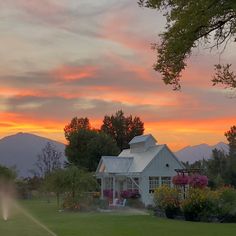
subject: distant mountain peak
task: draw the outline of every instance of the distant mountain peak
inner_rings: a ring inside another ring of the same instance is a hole
[[[63,154],[62,162],[66,161],[65,160],[64,152],[65,146],[63,143],[30,133],[19,132],[19,133],[7,136],[1,139],[0,140],[0,164],[10,167],[12,166],[16,166],[18,171],[19,171],[19,175],[25,177],[29,175],[29,170],[35,168],[35,164],[37,160],[37,156],[42,150],[45,146],[47,142],[51,142],[59,152]]]
[[[192,163],[199,160],[211,158],[213,149],[217,149],[226,152],[224,153],[228,153],[229,149],[228,145],[225,143],[221,141],[214,145],[210,145],[206,144],[205,143],[193,146],[188,146],[183,148],[175,153],[175,154],[181,161],[186,162]]]

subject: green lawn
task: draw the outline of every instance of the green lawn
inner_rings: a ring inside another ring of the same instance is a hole
[[[21,203],[29,212],[48,227],[59,236],[130,236],[176,236],[180,235],[201,236],[229,236],[236,235],[236,224],[223,224],[203,223],[199,223],[179,221],[162,219],[152,216],[138,215],[134,216],[126,215],[117,215],[109,213],[71,213],[65,212],[59,213],[56,208],[55,203],[49,204],[43,201],[37,201],[25,201]],[[0,236],[45,236],[49,235],[48,233],[39,227],[25,216],[16,211],[9,221],[5,222],[0,218]]]

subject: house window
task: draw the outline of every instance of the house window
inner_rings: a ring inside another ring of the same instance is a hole
[[[130,190],[138,190],[139,180],[139,178],[132,178],[134,179],[127,178],[127,189]]]
[[[113,189],[113,178],[109,177],[110,178],[105,178],[105,182],[104,180],[105,184],[104,190],[105,189]]]
[[[156,188],[159,187],[159,177],[149,177],[149,193],[153,193]]]
[[[167,185],[165,186],[171,187],[171,177],[161,177],[161,184],[163,185]]]

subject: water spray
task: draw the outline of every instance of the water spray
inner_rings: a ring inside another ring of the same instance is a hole
[[[14,206],[22,213],[33,222],[37,225],[43,229],[51,235],[53,236],[57,236],[56,234],[47,227],[34,217],[28,212],[23,208],[16,202],[14,202]]]
[[[9,201],[6,197],[2,196],[1,197],[1,205],[2,213],[2,217],[4,221],[7,221],[9,216],[9,205],[10,205]]]
[[[13,185],[9,182],[8,182],[1,180],[0,183],[0,207],[3,220],[7,221],[9,219],[10,209],[12,205],[12,202],[14,194],[14,190]]]
[[[27,211],[17,203],[14,197],[15,195],[15,193],[13,185],[8,182],[9,183],[0,180],[0,209],[2,217],[4,221],[8,221],[12,206],[13,207],[15,208],[30,220],[45,231],[52,236],[57,236],[56,234],[38,220],[34,217]]]

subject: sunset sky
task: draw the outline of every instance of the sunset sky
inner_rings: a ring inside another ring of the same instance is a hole
[[[236,54],[235,43],[229,43],[226,49],[221,55],[216,51],[204,50],[200,47],[193,51],[193,55],[188,62],[187,70],[183,74],[181,92],[174,92],[171,87],[164,85],[159,74],[152,70],[152,65],[155,61],[156,55],[149,45],[154,42],[158,42],[158,34],[164,30],[165,20],[159,12],[138,7],[137,1],[125,0],[20,0],[1,0],[0,5],[0,53],[1,57],[0,76],[0,138],[19,132],[28,132],[65,142],[63,128],[74,116],[90,118],[93,127],[99,127],[105,114],[112,114],[121,109],[127,114],[138,115],[145,122],[145,133],[152,133],[160,143],[167,143],[173,150],[177,150],[187,145],[193,145],[203,143],[214,144],[220,141],[225,141],[224,132],[236,123],[236,98],[231,98],[230,93],[219,87],[211,87],[211,81],[214,64],[219,62],[232,63],[235,70]]]

